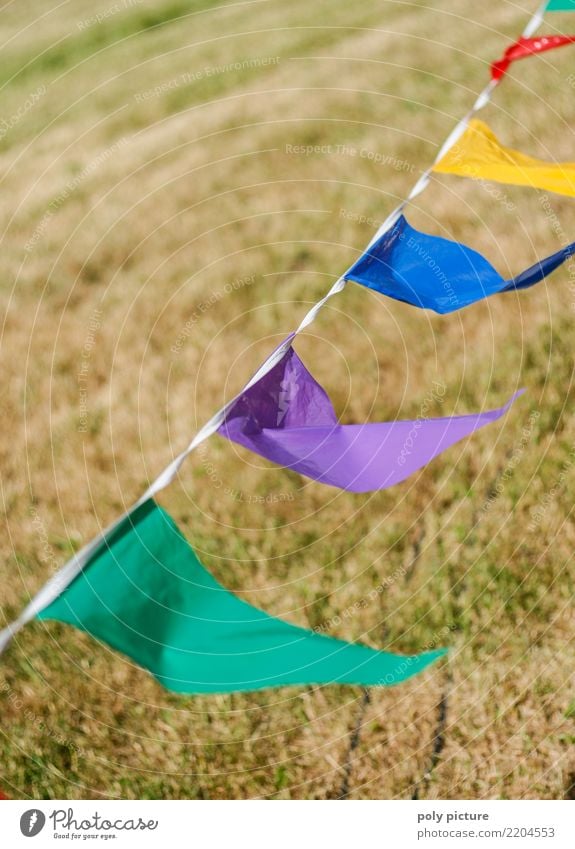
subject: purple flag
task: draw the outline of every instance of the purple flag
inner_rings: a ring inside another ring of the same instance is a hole
[[[267,459],[318,481],[353,492],[364,492],[388,488],[402,481],[429,462],[444,450],[484,425],[497,420],[504,414],[519,392],[502,408],[483,413],[434,419],[341,425],[326,393],[306,369],[291,346],[284,356],[266,375],[240,396],[228,413],[218,433]]]

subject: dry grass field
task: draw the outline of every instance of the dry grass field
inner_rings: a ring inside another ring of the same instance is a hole
[[[304,0],[160,0],[12,0],[1,5],[0,119],[2,358],[1,486],[7,528],[1,539],[2,620],[10,620],[55,569],[134,500],[220,404],[237,392],[262,360],[355,258],[487,81],[489,64],[522,29],[536,1]],[[350,284],[297,342],[298,353],[330,393],[344,422],[469,412],[499,406],[520,386],[528,390],[501,421],[451,449],[401,486],[372,495],[351,495],[299,478],[215,437],[185,463],[179,479],[161,498],[215,577],[242,597],[293,623],[401,653],[448,645],[450,658],[400,687],[367,691],[345,687],[293,688],[243,695],[181,698],[165,691],[127,659],[64,625],[35,623],[23,630],[0,661],[0,788],[19,798],[427,798],[575,798],[575,731],[572,496],[575,489],[574,339],[575,265],[570,263],[532,291],[495,298],[448,317],[435,317]],[[413,226],[470,243],[509,276],[575,238],[573,200],[530,190],[438,176],[408,214]],[[482,116],[505,143],[542,158],[575,161],[575,47],[516,64]],[[548,15],[546,30],[575,28],[574,17]],[[365,601],[375,586],[384,586],[376,601]]]

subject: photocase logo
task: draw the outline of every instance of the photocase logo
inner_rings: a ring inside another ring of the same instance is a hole
[[[44,827],[46,819],[44,813],[38,809],[32,809],[25,812],[20,819],[20,828],[23,835],[28,837],[32,837],[38,835]]]

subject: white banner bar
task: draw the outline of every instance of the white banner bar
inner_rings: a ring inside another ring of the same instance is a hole
[[[383,849],[413,849],[427,847],[536,847],[540,849],[571,849],[575,844],[573,806],[561,801],[370,801],[257,801],[53,801],[47,802],[13,801],[0,803],[0,833],[5,847],[28,846],[111,845],[115,847],[164,847],[168,848],[202,846],[235,849],[293,849],[297,847],[328,847],[332,849],[352,849],[359,845]]]

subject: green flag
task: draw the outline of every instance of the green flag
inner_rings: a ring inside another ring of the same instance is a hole
[[[575,11],[575,0],[549,0],[546,7],[546,11]]]
[[[367,685],[392,685],[418,673],[446,652],[440,649],[415,656],[400,656],[326,637],[271,617],[228,592],[206,570],[169,515],[151,499],[130,515],[107,539],[76,578],[37,618],[67,622],[110,644],[150,671],[164,687],[182,693],[210,693],[257,690],[268,687],[329,683]]]

